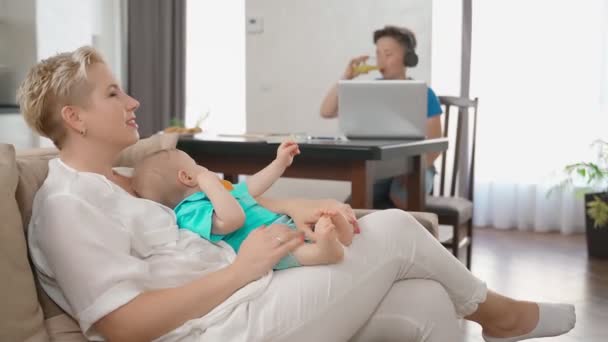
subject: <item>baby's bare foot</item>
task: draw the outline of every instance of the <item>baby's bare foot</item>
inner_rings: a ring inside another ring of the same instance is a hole
[[[322,240],[337,239],[336,227],[332,221],[331,217],[325,215],[320,217],[315,226],[315,234],[317,242]]]
[[[349,222],[343,214],[339,212],[334,210],[324,209],[319,209],[318,213],[322,218],[329,217],[335,226],[336,231],[338,240],[345,246],[349,246],[352,242],[353,237],[355,229],[353,225]]]
[[[348,221],[344,215],[340,213],[338,213],[331,218],[336,228],[338,239],[344,246],[349,246],[352,242],[354,235],[354,226],[350,223]]]
[[[341,243],[339,242],[336,227],[329,216],[322,216],[317,222],[315,229],[316,243],[324,255],[326,260],[331,263],[336,263],[341,261],[344,255],[344,251]]]
[[[318,209],[318,211],[317,211],[319,216],[322,217],[326,216],[331,218],[337,215],[338,213],[337,211],[328,209]]]

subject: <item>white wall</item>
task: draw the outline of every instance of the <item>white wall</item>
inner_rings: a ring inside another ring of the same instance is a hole
[[[337,121],[320,118],[319,107],[325,93],[343,72],[350,58],[362,54],[375,54],[371,32],[387,24],[407,26],[417,33],[420,65],[408,71],[410,76],[427,81],[431,80],[431,60],[432,0],[334,0],[330,1],[316,0],[250,0],[245,2],[247,18],[254,17],[263,18],[264,30],[261,34],[247,34],[247,132],[304,132],[320,134],[337,134]],[[289,180],[280,182],[271,191],[275,196],[296,195],[316,197],[323,196],[342,198],[350,193],[350,185],[344,182],[324,182],[304,180]]]
[[[73,50],[83,45],[92,45],[93,21],[93,12],[91,8],[93,1],[87,0],[57,0],[53,1],[41,0],[37,0],[37,9],[36,13],[37,17],[37,33],[36,38],[38,49],[37,59],[40,60],[49,57],[58,53]]]
[[[126,14],[124,10],[124,3],[119,0],[36,0],[36,28],[37,60],[44,59],[61,52],[72,51],[83,45],[91,45],[99,50],[119,81],[125,83],[126,79],[124,35],[125,30],[122,16]],[[41,137],[40,146],[52,146],[52,141]]]
[[[127,5],[127,1],[117,0],[87,0],[92,1],[91,8],[93,21],[92,36],[92,43],[95,48],[102,52],[106,61],[122,85],[126,87],[127,65],[127,40],[126,36],[127,32],[127,15],[126,11]]]
[[[38,60],[48,57],[61,52],[70,51],[84,45],[92,45],[100,51],[116,75],[121,80],[124,74],[122,45],[124,27],[121,19],[123,7],[120,0],[36,0],[36,39],[38,50],[37,56]]]
[[[453,95],[458,96],[460,92],[461,62],[462,22],[462,1],[446,0],[433,0],[432,47],[432,75],[431,82],[436,93],[442,95]],[[472,43],[475,44],[475,38]]]

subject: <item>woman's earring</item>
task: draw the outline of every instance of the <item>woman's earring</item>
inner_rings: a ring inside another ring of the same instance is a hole
[[[86,132],[86,128],[83,128],[80,132],[81,136],[84,136],[82,137],[86,136],[87,130]]]

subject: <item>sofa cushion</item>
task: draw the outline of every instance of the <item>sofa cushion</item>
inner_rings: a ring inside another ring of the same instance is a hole
[[[175,133],[163,134],[157,134],[148,138],[140,140],[138,143],[127,148],[120,154],[115,166],[134,167],[136,162],[151,154],[161,150],[174,149],[176,148],[179,135]]]
[[[17,189],[15,196],[22,216],[23,227],[26,231],[31,216],[33,200],[35,194],[44,181],[48,172],[48,161],[58,156],[57,150],[53,148],[31,149],[17,152],[17,163],[19,178]]]
[[[28,225],[31,217],[33,200],[34,195],[42,184],[48,172],[48,161],[58,155],[57,150],[53,148],[46,148],[42,149],[30,149],[17,153],[17,165],[19,173],[19,181],[15,195],[22,218],[22,229],[27,233]],[[63,313],[63,310],[56,305],[41,288],[38,282],[36,282],[36,288],[38,296],[38,300],[42,308],[45,318],[52,317]]]
[[[54,148],[48,148],[44,149],[30,149],[18,153],[17,158],[17,163],[19,170],[19,183],[16,196],[22,215],[24,229],[27,229],[31,215],[33,200],[35,194],[44,181],[48,172],[48,161],[58,156],[58,151]],[[158,134],[141,140],[136,144],[125,149],[119,156],[115,165],[120,166],[131,167],[140,159],[150,154],[160,150],[175,148],[177,144],[178,134]]]
[[[46,341],[48,337],[43,322],[43,313],[39,304],[33,279],[33,275],[28,261],[26,240],[22,228],[22,220],[17,202],[15,198],[15,193],[19,178],[13,145],[0,144],[0,216],[1,220],[0,237],[0,290],[2,294],[3,302],[0,306],[0,341]]]
[[[45,325],[47,329],[48,333],[52,338],[51,341],[64,342],[86,342],[87,340],[85,336],[81,332],[80,327],[76,321],[66,314],[61,314],[45,320]]]
[[[66,320],[71,320],[46,294],[38,285],[27,258],[27,246],[24,232],[28,226],[31,215],[34,195],[42,184],[48,172],[48,161],[58,156],[58,151],[53,148],[22,150],[15,156],[14,148],[10,145],[0,144],[0,215],[2,223],[0,234],[0,274],[4,280],[0,288],[4,297],[9,299],[7,303],[0,306],[0,341],[26,341],[47,340],[47,330],[53,334],[57,333],[64,337],[71,332],[64,327],[78,327],[75,322],[66,325]],[[178,136],[174,134],[163,134],[144,139],[122,152],[117,161],[116,166],[131,166],[141,158],[162,149],[176,148]],[[56,321],[61,322],[58,329],[55,324],[48,325]],[[47,319],[47,329],[43,326],[43,319]]]

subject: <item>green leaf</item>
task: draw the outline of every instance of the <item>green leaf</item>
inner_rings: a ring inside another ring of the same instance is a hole
[[[608,203],[597,196],[594,196],[594,200],[587,203],[587,214],[594,222],[594,228],[599,228],[608,226]]]
[[[585,177],[586,177],[586,169],[582,168],[578,168],[580,169],[577,169],[577,172],[580,176]]]
[[[169,122],[169,126],[176,127],[185,127],[185,125],[183,121],[177,118],[171,118]]]
[[[563,170],[564,172],[564,180],[561,180],[559,184],[552,187],[546,196],[550,196],[556,190],[563,190],[567,188],[574,188],[576,196],[579,196],[583,193],[588,192],[592,190],[596,192],[601,191],[608,191],[605,184],[608,184],[608,159],[608,142],[598,139],[592,143],[592,147],[597,147],[599,151],[596,162],[580,162],[566,165]],[[580,183],[585,183],[582,187]]]

